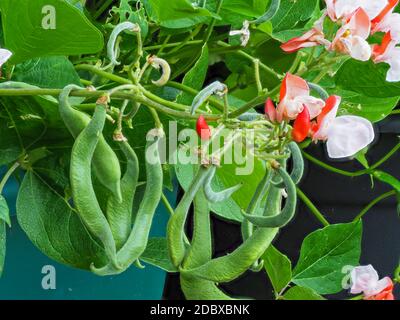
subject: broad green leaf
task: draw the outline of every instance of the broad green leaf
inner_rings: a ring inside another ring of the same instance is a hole
[[[291,262],[288,257],[283,254],[273,246],[271,245],[266,251],[262,257],[264,261],[264,266],[268,275],[269,279],[270,279],[276,294],[278,294],[291,282],[292,274],[292,267]]]
[[[80,85],[80,79],[71,62],[65,56],[56,56],[54,57],[43,57],[27,61],[21,64],[17,65],[13,74],[13,79],[19,82],[23,82],[43,88],[63,88],[69,84],[73,84]]]
[[[335,82],[338,87],[344,90],[356,92],[368,97],[379,98],[400,97],[400,83],[391,83],[386,81],[387,65],[383,64],[375,64],[372,62],[362,62],[351,59],[344,63],[343,65],[337,73],[335,77]]]
[[[20,189],[17,201],[17,216],[19,224],[29,238],[37,248],[52,259],[69,266],[81,269],[89,270],[92,263],[99,266],[106,264],[104,251],[93,239],[89,234],[76,213],[71,209],[64,198],[57,194],[42,178],[32,171],[26,173]]]
[[[0,196],[0,275],[1,277],[4,267],[5,258],[6,252],[6,222],[10,227],[11,225],[10,217],[9,212],[9,208],[6,200],[1,194]]]
[[[311,18],[318,4],[318,0],[303,0],[299,1],[287,0],[282,0],[278,11],[274,17],[271,21],[273,28],[274,32],[278,32],[284,30],[292,29],[293,28],[303,21],[305,21]]]
[[[381,171],[377,170],[379,171],[375,171],[373,174],[374,177],[382,182],[386,183],[393,187],[397,192],[400,192],[400,182],[398,179],[391,175],[385,172]]]
[[[96,53],[100,51],[103,47],[103,37],[99,30],[95,28],[80,10],[64,0],[19,0],[17,6],[14,0],[2,0],[0,4],[5,42],[6,48],[13,52],[13,56],[10,62],[16,64],[34,58],[46,56],[73,55]]]
[[[199,59],[193,67],[185,76],[182,83],[187,86],[197,90],[201,90],[207,75],[209,58],[208,51],[208,47],[205,45],[202,49],[201,55]],[[186,105],[191,105],[194,97],[192,95],[182,92],[178,97],[177,102]]]
[[[291,288],[284,294],[283,299],[286,300],[300,300],[304,301],[319,300],[325,300],[325,298],[324,298],[313,290],[309,288],[297,286]]]
[[[359,260],[361,252],[362,222],[354,222],[356,223],[332,225],[314,232],[307,236],[304,241],[301,249],[300,258],[293,272],[293,277],[292,282],[298,285],[312,289],[320,294],[331,294],[339,292],[343,290],[342,283],[344,276],[342,272],[343,267],[359,265]]]
[[[178,28],[185,28],[193,26],[200,22],[205,22],[204,18],[215,16],[209,11],[207,9],[196,7],[188,0],[158,1],[160,0],[144,0],[143,3],[149,16],[163,27],[175,29]]]
[[[9,208],[6,200],[1,194],[0,196],[0,221],[4,221],[5,222],[11,227],[11,223],[10,219]]]
[[[330,91],[342,97],[342,102],[339,111],[339,115],[354,115],[366,118],[372,122],[378,122],[382,120],[388,116],[397,105],[400,97],[395,97],[379,98],[367,96],[356,92],[335,89]]]
[[[4,221],[0,221],[0,277],[2,274],[4,269],[4,265],[6,252],[6,224]]]
[[[6,121],[0,118],[0,166],[9,164],[17,159],[21,155],[22,151],[18,137],[17,133],[14,128],[9,127]],[[2,115],[2,106],[5,102],[0,98],[0,115]]]
[[[178,268],[174,267],[170,260],[169,255],[166,238],[150,238],[147,247],[145,251],[139,259],[143,261],[162,269],[168,272],[178,272]]]

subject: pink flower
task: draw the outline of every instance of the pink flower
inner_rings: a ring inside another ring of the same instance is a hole
[[[323,27],[323,23],[326,16],[327,15],[323,15],[321,19],[316,22],[311,30],[299,37],[294,38],[281,45],[282,50],[286,52],[291,53],[299,50],[303,48],[314,47],[314,46],[323,45],[327,47],[330,47],[330,42],[324,38]]]
[[[337,33],[335,38],[332,43],[331,50],[332,50],[348,54],[356,60],[365,61],[369,60],[371,56],[371,48],[367,40],[370,34],[371,30],[371,22],[369,17],[365,10],[361,8],[359,8],[352,14],[347,23],[340,28]]]
[[[284,119],[293,120],[307,107],[311,119],[313,119],[319,115],[325,104],[323,100],[310,96],[310,88],[305,80],[297,76],[288,73],[284,79],[281,87],[280,98],[280,102],[277,109],[277,119],[280,123]]]
[[[373,45],[373,61],[376,63],[387,63],[390,67],[386,76],[386,80],[390,82],[396,82],[400,81],[400,48],[396,47],[397,41],[393,40],[391,32],[385,33],[385,35],[380,45]]]
[[[357,9],[361,8],[367,13],[371,20],[378,16],[380,12],[384,9],[388,2],[387,0],[325,0],[327,7],[327,12],[332,21],[335,21],[344,19],[348,19]]]
[[[345,158],[353,156],[373,142],[375,135],[372,124],[364,118],[350,115],[337,117],[338,110],[341,100],[340,96],[332,96],[327,99],[325,107],[317,118],[312,127],[311,134],[314,141],[320,140],[323,141],[327,141],[327,151],[330,158],[335,159]]]
[[[392,280],[388,276],[380,280],[377,272],[372,265],[366,266],[360,266],[353,269],[351,273],[351,285],[352,283],[351,292],[353,294],[359,294],[363,292],[365,299],[370,299],[375,297],[376,298],[371,300],[385,300],[383,299],[375,299],[378,298],[391,298],[390,294],[393,288]]]

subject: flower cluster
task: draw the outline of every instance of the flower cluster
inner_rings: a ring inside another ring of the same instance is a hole
[[[291,74],[287,74],[284,79],[281,87],[280,100],[277,109],[270,99],[266,102],[265,112],[270,121],[276,122],[289,121],[294,120],[293,130],[292,134],[293,140],[300,143],[310,136],[315,141],[326,141],[328,154],[333,159],[350,157],[369,145],[375,138],[374,130],[372,124],[366,119],[356,116],[337,116],[338,110],[342,99],[338,96],[331,96],[325,101],[310,95],[310,88],[307,82],[303,79],[297,76]]]
[[[400,43],[400,14],[394,12],[395,7],[399,2],[399,0],[325,0],[327,8],[320,20],[315,23],[313,28],[302,36],[290,40],[282,45],[282,49],[287,52],[294,52],[302,48],[324,45],[327,50],[349,55],[353,58],[362,61],[367,61],[371,59],[376,63],[387,63],[390,67],[387,77],[387,81],[394,82],[400,81],[400,48],[396,46]],[[323,26],[326,18],[340,26],[332,40],[326,39]],[[370,36],[379,32],[384,33],[381,44],[369,44]]]
[[[394,286],[393,282],[388,276],[380,280],[377,272],[371,264],[367,266],[360,266],[353,269],[351,273],[351,294],[360,294],[362,293],[365,300],[394,300],[393,290]]]

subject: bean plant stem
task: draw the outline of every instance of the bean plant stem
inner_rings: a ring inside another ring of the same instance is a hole
[[[330,224],[323,215],[312,202],[302,191],[302,190],[297,187],[296,189],[299,197],[303,202],[309,209],[318,220],[324,227],[329,226]]]
[[[6,173],[0,183],[0,196],[3,192],[3,190],[6,184],[11,176],[20,165],[20,164],[21,163],[17,162],[12,166],[11,166],[9,170]]]
[[[397,194],[396,191],[392,190],[392,191],[385,193],[375,199],[368,204],[360,213],[354,220],[354,222],[359,221],[377,204],[382,201]]]

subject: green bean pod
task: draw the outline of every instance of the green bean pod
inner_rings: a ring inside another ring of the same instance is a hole
[[[287,172],[283,168],[279,168],[277,171],[283,180],[284,183],[287,190],[288,198],[287,198],[285,206],[279,214],[272,216],[257,216],[244,213],[243,214],[245,218],[256,226],[262,228],[280,228],[288,224],[293,218],[295,214],[297,202],[297,198],[296,187],[294,183]]]
[[[170,257],[172,262],[176,267],[180,266],[184,259],[186,254],[186,248],[184,240],[185,224],[190,207],[197,193],[203,185],[206,178],[210,171],[210,169],[201,165],[194,179],[178,205],[173,216],[169,220],[167,228],[167,239]]]
[[[185,268],[189,269],[197,267],[211,260],[212,256],[212,238],[210,222],[210,211],[208,203],[202,190],[200,189],[194,200],[194,218],[193,235],[190,249],[186,258],[183,264]],[[217,285],[213,282],[189,276],[181,275],[180,279],[182,291],[184,292],[186,299],[191,300],[233,300],[233,299],[220,290]]]
[[[101,276],[118,274],[127,270],[131,265],[137,261],[146,249],[155,212],[161,199],[163,184],[163,173],[159,151],[159,144],[164,133],[159,130],[153,130],[152,135],[153,140],[148,141],[146,145],[146,157],[151,151],[154,157],[150,160],[146,158],[146,175],[147,179],[145,192],[137,213],[133,227],[128,239],[121,249],[117,254],[118,268],[111,264],[106,265],[102,268],[97,269],[92,266],[92,272]]]
[[[127,160],[127,164],[126,171],[121,181],[122,203],[114,196],[110,197],[107,203],[107,211],[106,215],[112,231],[116,244],[117,250],[120,250],[127,240],[131,231],[133,222],[133,217],[132,213],[133,209],[133,203],[138,182],[139,174],[139,164],[137,156],[135,152],[129,144],[128,142],[124,141],[119,143],[124,154]]]
[[[120,183],[121,175],[121,170],[119,161],[117,156],[101,134],[100,133],[99,141],[93,156],[93,170],[100,183],[106,187],[109,190],[121,201],[122,199]],[[72,90],[83,89],[75,85],[69,85],[64,88],[59,98],[59,110],[61,117],[71,134],[76,139],[82,131],[86,128],[90,121],[89,115],[74,109],[69,102],[69,97]]]
[[[291,153],[293,165],[293,169],[290,175],[291,178],[293,182],[297,185],[301,180],[303,176],[304,172],[304,161],[301,150],[300,149],[297,143],[293,142],[291,142],[288,146],[289,149]],[[284,183],[281,178],[280,181],[272,182],[275,186],[279,188],[283,188],[284,187]]]
[[[216,166],[212,166],[212,167],[208,176],[206,177],[204,185],[204,191],[206,198],[209,202],[214,203],[222,202],[228,199],[237,191],[242,187],[242,184],[240,184],[222,191],[220,192],[215,192],[212,188],[212,181],[216,173]]]
[[[93,118],[77,138],[74,144],[72,151],[70,173],[70,178],[72,189],[73,200],[79,215],[89,231],[101,241],[104,247],[105,251],[111,262],[115,264],[116,258],[116,247],[112,232],[107,220],[100,207],[92,184],[91,169],[92,159],[102,131],[104,127],[106,116],[106,107],[102,105],[97,105]]]

